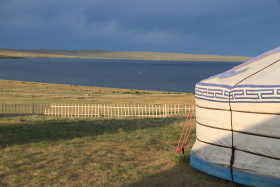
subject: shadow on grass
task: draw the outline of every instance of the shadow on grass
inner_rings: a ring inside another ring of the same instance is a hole
[[[141,119],[85,119],[74,118],[70,119],[64,118],[54,118],[56,119],[49,118],[37,117],[40,119],[29,117],[24,118],[16,117],[7,118],[3,117],[0,117],[0,148],[4,148],[15,144],[20,145],[24,144],[29,143],[44,141],[52,141],[65,140],[87,136],[92,137],[106,133],[109,134],[118,133],[120,129],[125,132],[130,132],[139,129],[154,128],[166,126],[172,123],[182,119],[174,118]]]
[[[177,164],[172,168],[168,170],[164,171],[145,177],[140,181],[131,184],[126,186],[127,187],[144,187],[142,186],[157,187],[161,186],[172,187],[174,186],[179,187],[203,187],[207,186],[207,187],[211,186],[216,187],[246,187],[243,185],[224,180],[204,173],[191,167],[189,161],[188,162],[180,163]]]

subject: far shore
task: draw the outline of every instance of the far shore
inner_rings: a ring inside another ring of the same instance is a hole
[[[99,59],[116,59],[139,60],[157,60],[180,61],[229,61],[244,62],[252,58],[251,57],[239,56],[230,56],[208,55],[194,54],[172,53],[148,52],[142,51],[144,52],[117,52],[101,50],[17,50],[5,49],[1,48],[0,51],[0,58],[15,58],[35,57],[46,58],[76,58]]]
[[[0,55],[0,59],[25,59],[22,57],[12,56]]]

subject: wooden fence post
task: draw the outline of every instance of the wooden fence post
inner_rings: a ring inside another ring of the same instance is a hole
[[[100,105],[98,103],[98,117],[100,117]]]

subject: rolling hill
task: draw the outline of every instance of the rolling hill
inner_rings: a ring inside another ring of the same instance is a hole
[[[5,56],[9,58],[18,57],[33,57],[56,58],[82,58],[105,59],[123,59],[146,60],[164,60],[187,61],[238,61],[242,62],[251,59],[251,57],[237,56],[230,56],[208,55],[193,54],[173,53],[147,52],[143,51],[135,52],[118,52],[102,50],[98,49],[88,50],[50,50],[40,49],[32,50],[12,49],[0,48],[0,56]]]

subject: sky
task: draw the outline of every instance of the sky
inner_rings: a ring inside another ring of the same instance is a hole
[[[235,56],[248,56],[253,57],[280,46],[280,0],[155,0],[0,0],[0,48],[19,49],[43,49],[66,50],[76,50],[99,49],[113,51],[141,51],[198,54],[228,55]]]

